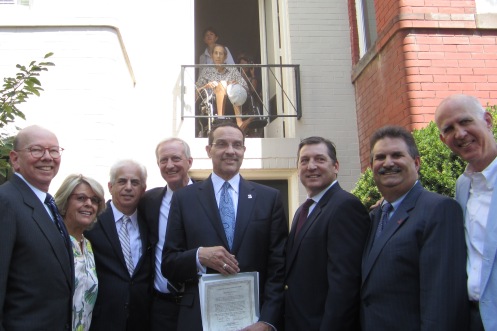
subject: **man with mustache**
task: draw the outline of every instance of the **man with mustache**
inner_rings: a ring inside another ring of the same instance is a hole
[[[99,283],[98,294],[95,304],[90,331],[108,331],[112,330],[129,331],[149,330],[152,270],[152,249],[149,243],[147,226],[143,217],[137,210],[138,203],[145,191],[147,175],[146,168],[142,165],[132,160],[124,160],[116,162],[111,168],[108,187],[112,197],[107,203],[106,211],[99,216],[94,228],[88,231],[85,235],[92,243],[95,257],[97,275]]]
[[[455,200],[425,190],[418,181],[418,173],[420,165],[420,156],[412,135],[402,127],[386,126],[374,133],[371,139],[371,164],[374,180],[385,200],[372,213],[372,225],[369,237],[363,256],[362,271],[361,322],[363,331],[406,330],[468,330],[469,310],[466,287],[466,251],[462,210]]]
[[[284,289],[283,283],[284,271],[284,247],[288,231],[286,218],[279,191],[275,189],[245,180],[239,173],[245,152],[244,135],[239,127],[232,121],[223,121],[213,126],[208,138],[207,154],[212,159],[213,173],[205,180],[185,187],[175,192],[172,198],[168,220],[162,266],[162,272],[167,279],[174,282],[185,282],[185,290],[181,301],[178,322],[178,330],[203,331],[198,286],[199,275],[207,273],[219,273],[226,276],[244,272],[259,272],[259,295],[260,317],[258,321],[250,325],[243,326],[243,330],[274,330],[282,316]]]
[[[452,151],[468,163],[464,173],[458,178],[456,186],[456,199],[464,209],[465,217],[466,239],[468,250],[467,270],[468,276],[468,294],[471,308],[470,331],[497,330],[497,263],[496,259],[497,249],[497,191],[495,187],[497,183],[497,143],[494,138],[492,130],[493,126],[493,119],[491,114],[485,111],[481,103],[477,98],[468,95],[456,94],[448,97],[442,101],[435,113],[435,120],[440,131],[440,138]]]

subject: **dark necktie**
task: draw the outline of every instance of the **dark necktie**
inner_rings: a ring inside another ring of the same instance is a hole
[[[72,255],[72,252],[70,248],[71,246],[70,239],[66,228],[61,216],[55,203],[54,199],[51,195],[47,193],[45,201],[45,204],[48,205],[53,217],[55,225],[56,225],[60,233],[64,239],[66,246],[71,253]]]
[[[308,215],[310,206],[314,203],[314,200],[309,198],[309,199],[306,200],[302,206],[301,211],[300,209],[299,217],[296,228],[295,236],[297,236],[306,220],[307,220]]]
[[[393,206],[389,203],[385,201],[381,207],[382,212],[381,214],[381,218],[376,231],[375,238],[377,238],[380,236],[388,222],[389,217],[389,213],[393,210]]]
[[[230,183],[226,181],[222,187],[220,198],[219,207],[220,214],[222,222],[224,228],[230,250],[232,248],[236,218],[235,220],[235,212],[232,199],[229,193]]]
[[[44,203],[48,206],[53,216],[54,222],[58,229],[64,240],[69,258],[70,263],[71,275],[71,283],[74,284],[74,276],[75,278],[74,269],[74,258],[70,238],[64,223],[56,205],[54,199],[51,195],[47,193],[46,198]]]

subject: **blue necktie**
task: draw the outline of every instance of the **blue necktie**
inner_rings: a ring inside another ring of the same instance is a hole
[[[376,233],[375,238],[378,238],[381,234],[385,227],[388,221],[389,217],[389,213],[393,210],[393,206],[389,203],[385,201],[381,207],[382,211],[380,222],[379,222]]]
[[[232,248],[236,218],[235,220],[235,212],[232,199],[229,193],[230,184],[226,181],[222,187],[220,198],[219,207],[221,218],[230,249]]]

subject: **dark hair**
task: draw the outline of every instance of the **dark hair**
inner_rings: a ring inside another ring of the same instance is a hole
[[[211,145],[213,144],[214,134],[215,130],[221,127],[232,127],[237,129],[242,133],[243,139],[243,143],[245,139],[245,136],[243,132],[237,124],[230,120],[221,120],[214,123],[208,135],[208,144]]]
[[[380,140],[386,138],[399,138],[403,140],[406,144],[408,148],[408,152],[413,159],[420,156],[415,140],[411,133],[404,128],[400,126],[384,126],[376,131],[372,136],[370,140],[370,164],[373,160],[373,149],[376,143]]]
[[[299,143],[297,155],[297,161],[299,160],[300,150],[306,145],[311,145],[323,143],[327,146],[328,154],[333,162],[336,163],[337,161],[337,157],[336,148],[333,142],[325,138],[317,136],[312,136],[307,138],[302,139],[300,143]]]
[[[202,36],[205,37],[205,35],[207,32],[211,32],[215,34],[218,38],[219,36],[216,30],[211,26],[210,26],[205,29],[204,30]]]
[[[239,65],[241,61],[244,60],[249,64],[253,64],[254,62],[253,57],[251,55],[244,53],[240,53],[237,58],[237,62]]]

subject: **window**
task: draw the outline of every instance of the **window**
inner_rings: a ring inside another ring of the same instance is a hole
[[[360,57],[362,57],[367,51],[375,42],[377,38],[376,25],[376,20],[374,4],[374,0],[356,0],[356,9],[357,21],[359,44]]]

